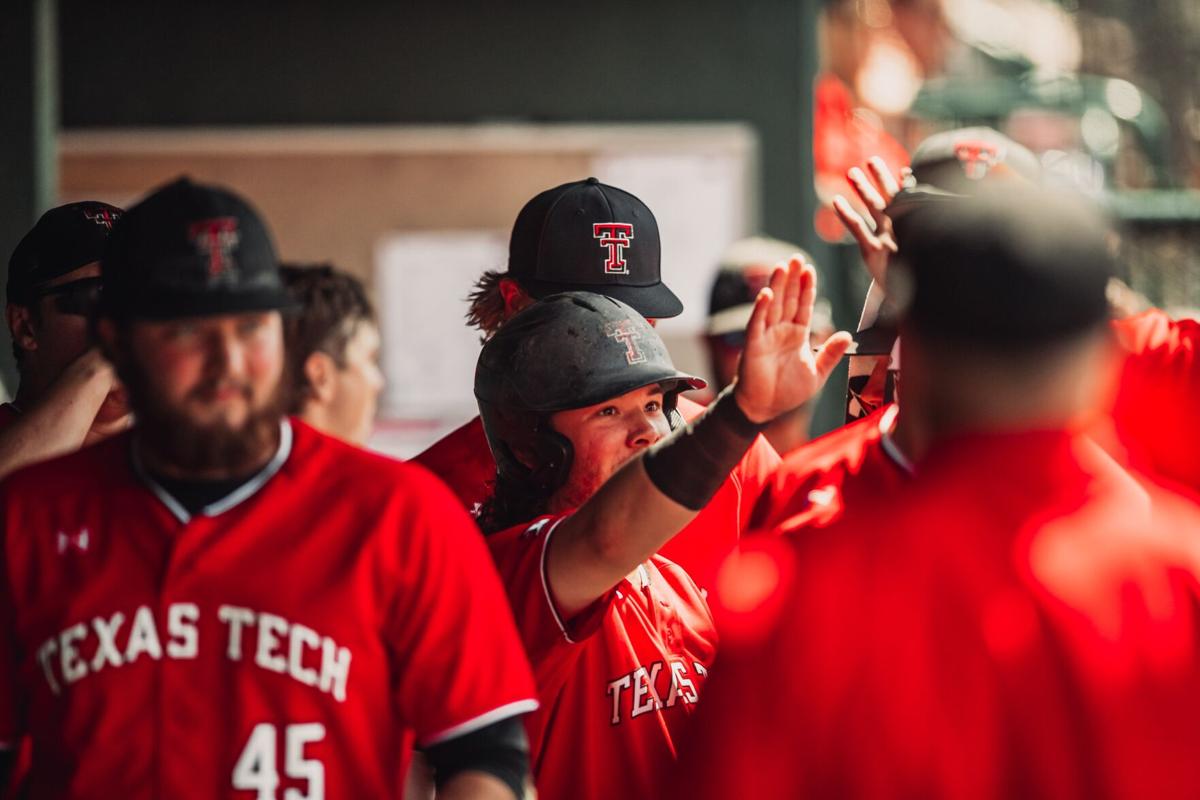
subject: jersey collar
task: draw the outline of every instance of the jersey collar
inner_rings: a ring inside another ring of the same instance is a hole
[[[880,416],[879,427],[881,438],[881,445],[885,454],[902,470],[910,477],[914,474],[914,464],[900,449],[892,437],[900,407],[894,404]]]
[[[293,444],[293,431],[289,420],[285,417],[280,424],[280,439],[277,451],[268,463],[255,475],[223,498],[202,508],[198,515],[212,517],[224,513],[253,496],[280,470],[289,457]],[[132,463],[135,474],[181,523],[186,524],[192,519],[192,515],[168,492],[150,476],[143,464],[134,440],[132,448]]]

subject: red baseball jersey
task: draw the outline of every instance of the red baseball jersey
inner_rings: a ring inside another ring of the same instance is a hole
[[[889,404],[866,416],[814,440],[788,454],[764,488],[755,507],[751,524],[756,531],[794,532],[809,527],[825,527],[840,518],[848,508],[875,503],[884,493],[907,486],[913,467],[891,438],[899,410],[895,404]]]
[[[720,658],[681,761],[682,797],[1180,798],[1200,796],[1200,590],[1200,513],[1189,501],[1137,482],[1087,438],[1060,432],[965,437],[932,450],[906,496],[886,509],[854,508],[837,524],[796,537],[751,539],[721,574],[713,600],[723,639]]]
[[[527,718],[535,778],[540,797],[548,799],[603,800],[652,797],[675,757],[678,734],[690,719],[713,658],[717,638],[708,606],[699,589],[680,567],[659,556],[651,558],[590,607],[569,620],[561,618],[544,571],[547,546],[563,516],[542,518],[489,537],[489,542],[512,606],[537,682],[541,709]]]
[[[260,475],[226,498],[193,517],[139,468],[129,434],[18,472],[0,487],[4,534],[0,591],[0,740],[11,742],[24,730],[33,738],[33,760],[26,788],[36,798],[370,798],[396,796],[413,742],[432,745],[536,707],[531,674],[484,540],[447,490],[425,470],[356,449],[292,420],[283,424],[280,450]]]
[[[710,586],[723,559],[736,545],[742,534],[747,531],[754,505],[764,486],[780,462],[780,457],[764,437],[759,436],[704,510],[682,531],[661,549],[660,554],[679,565],[701,586]],[[476,509],[490,494],[495,478],[495,465],[480,419],[476,417],[437,442],[414,459],[448,484],[468,510]],[[678,410],[688,420],[696,418],[706,408],[684,397],[678,399]]]
[[[1133,466],[1200,493],[1200,430],[1200,322],[1193,320],[1173,320],[1161,311],[1152,310],[1114,323],[1118,339],[1127,351],[1113,413],[1117,435]]]

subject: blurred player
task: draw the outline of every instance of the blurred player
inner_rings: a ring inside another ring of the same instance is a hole
[[[522,208],[512,228],[508,273],[485,272],[474,291],[469,319],[490,338],[509,318],[538,297],[569,290],[588,290],[623,301],[650,320],[679,315],[683,305],[661,281],[661,251],[657,223],[651,210],[635,196],[592,178],[555,187],[537,195]],[[661,554],[683,566],[702,587],[709,585],[722,558],[733,548],[746,527],[755,498],[780,459],[772,447],[760,437],[694,524],[669,542]],[[490,494],[497,467],[478,416],[444,438],[413,459],[446,481],[469,510],[477,510]],[[699,415],[703,407],[682,397],[677,406],[686,420]]]
[[[737,241],[728,247],[721,257],[719,269],[710,289],[709,310],[704,340],[717,390],[728,385],[734,378],[745,337],[745,326],[750,316],[757,293],[767,283],[774,265],[798,253],[810,264],[811,260],[798,246],[778,240],[762,237],[751,237]],[[786,454],[807,441],[814,400],[780,417],[764,431],[764,435],[779,454]],[[823,341],[834,331],[828,301],[818,300],[814,310],[812,331],[815,342]]]
[[[19,467],[76,449],[126,428],[131,422],[123,392],[118,388],[112,368],[89,342],[88,321],[100,294],[100,259],[111,228],[122,214],[121,209],[103,203],[86,201],[61,206],[46,212],[18,244],[9,261],[7,318],[20,380],[13,402],[0,406],[0,477]]]
[[[99,331],[139,418],[134,432],[18,472],[0,487],[4,517],[0,572],[0,743],[28,731],[34,747],[26,791],[39,798],[395,797],[414,738],[430,757],[444,797],[509,798],[520,796],[528,758],[519,716],[536,706],[530,674],[485,545],[450,493],[423,470],[362,451],[286,418],[281,310],[289,307],[268,230],[247,203],[225,191],[180,180],[151,194],[117,223],[103,260],[105,287]]]
[[[685,429],[674,405],[680,391],[704,384],[675,369],[658,334],[631,307],[595,293],[568,293],[547,298],[513,318],[483,347],[476,374],[475,389],[488,438],[497,457],[497,488],[480,515],[537,677],[542,710],[529,718],[535,779],[541,797],[587,800],[655,797],[675,753],[677,737],[693,711],[712,663],[717,638],[703,594],[682,568],[655,553],[707,503],[767,422],[811,397],[839,359],[849,340],[843,333],[814,353],[808,342],[816,273],[795,259],[760,296],[751,320],[737,382]]]
[[[380,336],[373,308],[360,281],[353,276],[327,265],[296,266],[288,265],[280,269],[284,284],[301,309],[285,320],[285,346],[289,362],[289,375],[294,387],[289,411],[317,429],[354,444],[364,445],[371,432],[383,379],[378,363]]]
[[[869,224],[842,198],[835,199],[834,209],[858,242],[872,282],[852,349],[848,398],[848,424],[789,454],[761,495],[751,522],[756,529],[820,527],[837,519],[849,505],[878,503],[892,491],[903,488],[911,476],[913,461],[921,456],[927,437],[919,427],[907,424],[902,408],[915,400],[897,405],[896,395],[905,395],[902,382],[898,387],[899,361],[894,312],[886,302],[885,287],[890,259],[895,258],[898,246],[890,212],[946,202],[974,193],[987,186],[1036,183],[1040,168],[1033,154],[1008,138],[987,128],[969,128],[939,133],[925,140],[914,153],[912,171],[903,176],[909,188],[901,195],[901,183],[878,158],[869,160],[867,170],[852,168],[847,177],[872,218]]]
[[[914,209],[904,224],[902,256],[888,280],[905,298],[899,305],[906,416],[929,434],[930,447],[906,493],[884,506],[859,505],[830,528],[759,541],[722,571],[715,602],[722,626],[722,651],[697,722],[698,737],[681,767],[687,797],[1195,797],[1199,792],[1200,641],[1195,616],[1200,600],[1200,511],[1181,498],[1137,482],[1082,433],[1113,367],[1105,289],[1111,263],[1101,226],[1066,200],[1020,192]]]

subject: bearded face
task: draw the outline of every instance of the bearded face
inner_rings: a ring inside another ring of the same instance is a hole
[[[180,320],[134,322],[120,330],[113,345],[113,357],[137,417],[141,445],[148,450],[159,467],[183,477],[226,477],[249,473],[269,459],[278,441],[279,426],[286,409],[282,328],[278,312],[254,313]]]

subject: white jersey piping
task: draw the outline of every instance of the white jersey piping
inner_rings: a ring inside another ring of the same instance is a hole
[[[280,443],[275,455],[256,475],[223,498],[202,508],[199,513],[200,516],[216,516],[229,510],[253,496],[280,470],[290,455],[293,443],[293,432],[289,421],[285,419],[280,422]],[[183,524],[190,522],[192,516],[183,506],[149,475],[142,462],[135,442],[132,448],[132,463],[137,476],[178,520]]]

